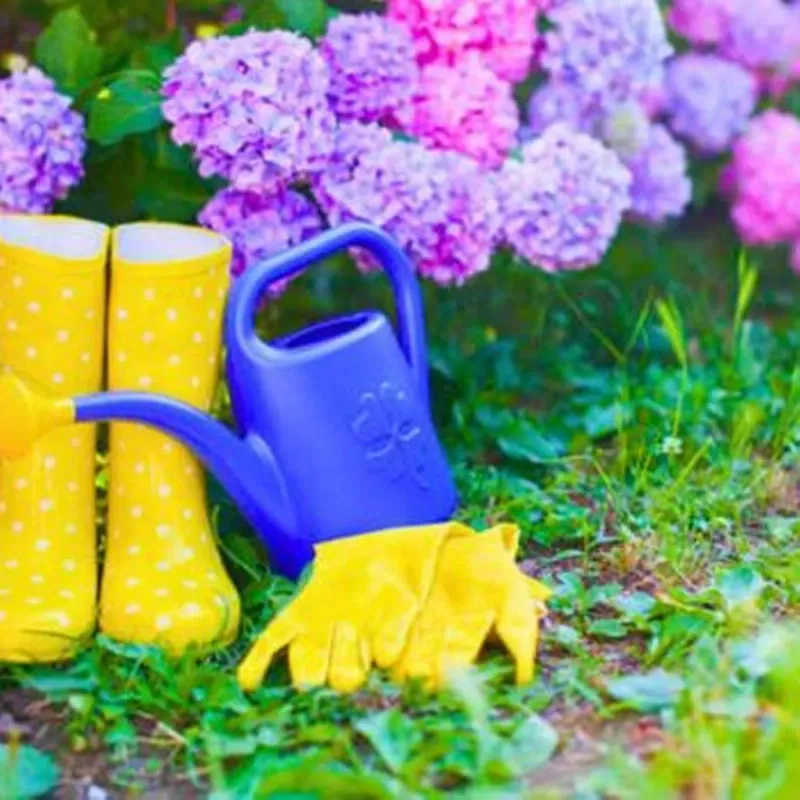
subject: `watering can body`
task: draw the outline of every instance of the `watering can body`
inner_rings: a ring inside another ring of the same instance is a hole
[[[312,560],[314,543],[375,531],[449,520],[457,504],[456,488],[430,417],[425,332],[421,295],[408,259],[393,240],[379,229],[355,223],[335,230],[249,270],[232,288],[225,317],[226,372],[238,431],[233,432],[201,412],[173,399],[140,393],[108,393],[75,399],[76,421],[125,420],[147,424],[171,435],[190,448],[221,482],[265,544],[275,568],[293,578]],[[382,313],[365,312],[332,319],[269,343],[262,340],[254,329],[257,310],[269,287],[350,246],[370,250],[390,278],[397,302],[397,333]]]

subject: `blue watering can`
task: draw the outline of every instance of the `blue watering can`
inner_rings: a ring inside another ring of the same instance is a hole
[[[266,546],[274,568],[295,579],[314,557],[313,543],[364,533],[449,520],[457,504],[456,490],[430,416],[425,329],[421,294],[409,261],[393,239],[379,229],[359,223],[339,228],[249,270],[234,286],[229,297],[225,323],[226,370],[238,432],[234,432],[201,411],[168,397],[143,393],[112,392],[75,398],[76,422],[125,421],[141,423],[164,432],[188,447],[219,480]],[[390,278],[397,302],[398,336],[383,313],[369,311],[335,318],[268,343],[258,337],[254,324],[257,308],[269,287],[338,252],[356,246],[372,253]]]

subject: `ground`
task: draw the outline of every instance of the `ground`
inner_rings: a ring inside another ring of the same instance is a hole
[[[291,595],[291,584],[271,578],[259,551],[219,491],[211,487],[223,546],[244,598],[246,622],[241,643],[223,654],[172,661],[155,650],[122,647],[101,637],[67,667],[0,669],[0,736],[34,760],[32,770],[58,797],[371,798],[462,797],[789,798],[798,779],[800,634],[792,622],[798,607],[800,492],[797,469],[800,440],[800,290],[781,253],[740,255],[723,220],[711,215],[666,232],[627,230],[601,269],[581,275],[545,276],[503,260],[492,273],[460,291],[427,290],[437,419],[462,491],[461,517],[478,528],[500,520],[515,520],[524,530],[522,568],[556,590],[543,630],[537,679],[531,686],[513,687],[509,662],[500,650],[487,652],[478,669],[438,697],[414,686],[398,689],[376,673],[365,690],[348,699],[327,691],[299,695],[288,688],[283,665],[257,694],[245,698],[233,681],[233,666],[255,634]],[[266,325],[293,327],[313,314],[387,300],[379,276],[296,286],[267,316]]]

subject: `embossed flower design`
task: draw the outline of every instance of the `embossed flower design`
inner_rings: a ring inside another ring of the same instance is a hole
[[[365,448],[367,461],[370,467],[378,471],[392,481],[397,481],[408,472],[421,488],[430,488],[426,475],[426,444],[422,429],[416,422],[414,406],[405,390],[395,388],[390,382],[384,382],[377,392],[366,392],[361,399],[361,409],[352,426],[356,436]]]

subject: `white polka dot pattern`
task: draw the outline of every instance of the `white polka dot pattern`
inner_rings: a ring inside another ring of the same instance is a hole
[[[109,636],[128,642],[158,642],[176,652],[190,644],[207,645],[229,641],[238,631],[239,598],[223,567],[207,516],[204,474],[188,451],[156,430],[123,423],[111,425],[111,489],[108,530],[115,532],[107,544],[106,571],[101,594],[101,627]],[[218,377],[222,311],[227,287],[229,252],[227,246],[188,269],[185,262],[169,262],[157,265],[118,261],[113,264],[109,340],[109,385],[111,389],[136,389],[168,394],[207,411],[210,406]]]
[[[0,462],[0,662],[56,661],[67,657],[94,628],[96,609],[97,559],[94,492],[95,430],[91,425],[53,431],[38,442],[30,454],[19,460]],[[55,217],[18,219],[12,217],[0,231],[0,362],[16,370],[24,379],[56,393],[69,395],[97,391],[101,387],[107,243],[95,225]],[[42,241],[59,240],[58,225],[84,226],[97,243],[97,252],[86,260],[68,260],[34,250]],[[17,225],[37,234],[27,246],[21,245],[19,235],[4,236]]]

